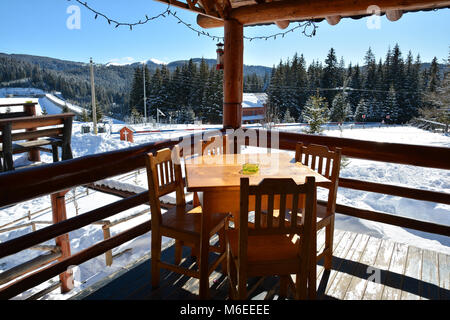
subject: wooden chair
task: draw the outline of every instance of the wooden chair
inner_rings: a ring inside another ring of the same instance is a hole
[[[172,157],[171,149],[164,149],[157,152],[156,157],[149,153],[146,158],[150,206],[151,206],[152,220],[151,219],[152,231],[151,257],[152,267],[152,287],[158,287],[160,279],[160,268],[163,268],[193,277],[200,278],[200,274],[198,270],[189,270],[180,266],[181,258],[181,249],[183,244],[188,244],[194,247],[200,247],[201,208],[186,204],[184,190],[178,147],[176,146]],[[219,247],[211,247],[208,249],[219,253],[219,257],[215,261],[209,269],[208,275],[226,258],[225,233],[224,235],[228,214],[217,213],[211,215],[211,228],[210,237],[219,232]],[[175,265],[161,261],[161,241],[163,236],[175,239],[179,241],[175,251]],[[161,212],[160,197],[176,191],[176,206],[163,214]],[[200,292],[200,297],[205,299],[207,292]],[[199,261],[199,269],[201,263],[209,263],[209,261]]]
[[[307,177],[306,183],[298,186],[293,179],[265,179],[257,186],[249,186],[249,177],[242,177],[240,187],[240,229],[227,229],[228,276],[230,285],[230,299],[247,299],[247,281],[248,277],[275,275],[280,276],[280,296],[287,296],[288,277],[292,274],[296,274],[295,297],[299,299],[304,299],[308,297],[308,276],[311,265],[315,263],[315,252],[311,243],[315,243],[316,232],[314,228],[316,199],[315,177]],[[298,212],[299,208],[298,204],[300,195],[305,195],[305,210],[300,220],[297,214],[287,214],[286,208],[291,207],[293,213]],[[253,195],[255,200],[254,222],[249,224],[249,200]],[[280,199],[279,217],[274,216],[274,195],[279,195]],[[261,208],[267,204],[268,211],[263,215]],[[293,203],[288,203],[286,195],[292,195],[290,198]],[[264,204],[262,199],[266,199],[267,203]]]
[[[296,153],[295,157],[296,161],[311,168],[332,181],[327,185],[322,186],[328,189],[328,198],[326,206],[319,204],[317,206],[317,231],[325,227],[325,246],[323,251],[317,255],[317,261],[324,257],[324,267],[326,270],[330,270],[332,265],[332,257],[333,241],[336,200],[341,159],[341,148],[336,148],[334,152],[329,150],[326,146],[312,144],[306,147],[301,143],[297,143],[296,148]]]
[[[201,149],[202,155],[221,155],[225,154],[229,151],[228,142],[228,138],[227,134],[222,136],[213,136],[206,140],[200,140]],[[193,196],[193,200],[194,206],[200,206],[200,201],[197,193],[195,192]]]
[[[229,149],[227,144],[228,142],[228,138],[227,134],[222,136],[214,136],[205,141],[201,139],[202,155],[220,155],[227,154]]]
[[[9,118],[0,119],[0,157],[3,161],[2,167],[0,167],[0,171],[10,171],[15,169],[14,167],[13,154],[29,152],[33,153],[37,152],[38,159],[29,159],[33,161],[39,161],[39,151],[51,152],[53,156],[53,162],[59,161],[58,150],[58,146],[62,150],[62,160],[67,160],[73,158],[71,147],[72,121],[75,115],[71,113],[42,116],[33,116]],[[51,149],[46,148],[49,145]]]

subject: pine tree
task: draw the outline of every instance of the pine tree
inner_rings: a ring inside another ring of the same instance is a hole
[[[366,121],[368,114],[368,110],[366,100],[362,99],[361,99],[355,111],[354,117],[355,121],[362,122],[362,121]]]
[[[350,90],[348,96],[348,100],[351,106],[352,110],[356,110],[356,108],[358,104],[361,99],[361,90],[360,92],[362,82],[361,78],[361,74],[359,65],[357,64],[353,69],[349,68],[349,74],[348,78],[350,78],[349,83]]]
[[[450,52],[447,59],[447,60],[443,78],[440,82],[440,86],[436,87],[434,92],[427,93],[426,97],[426,101],[430,103],[432,107],[421,111],[422,116],[430,120],[432,120],[446,124],[450,124],[450,112],[449,108],[450,104]]]
[[[395,123],[398,121],[399,111],[399,106],[397,102],[396,93],[393,85],[391,85],[385,104],[383,111],[384,113],[385,121],[388,123]]]
[[[338,85],[339,69],[336,55],[335,51],[332,47],[329,52],[325,61],[325,67],[324,67],[321,79],[321,84],[322,88],[333,89],[337,87]],[[336,93],[334,90],[327,90],[324,92],[324,96],[328,103],[331,104]]]
[[[290,113],[289,109],[287,109],[284,115],[283,122],[284,123],[293,123],[295,122],[295,118],[290,115]]]
[[[309,128],[307,132],[310,133],[320,133],[322,130],[321,126],[328,121],[328,109],[326,100],[324,97],[320,97],[319,92],[314,96],[311,96],[308,100],[304,107],[302,114],[302,120],[309,124]]]
[[[439,68],[436,57],[434,57],[431,63],[429,73],[429,79],[427,89],[428,92],[436,92],[436,90],[439,85],[440,80],[439,73]]]
[[[178,123],[185,124],[193,124],[195,120],[195,114],[191,107],[189,107],[185,110],[180,110],[179,113],[177,120]]]
[[[89,119],[88,114],[86,110],[86,109],[83,108],[82,115],[81,120],[82,118],[82,122],[89,122]]]
[[[331,121],[340,122],[344,122],[351,114],[351,110],[349,105],[343,93],[338,93],[334,98],[332,104],[332,106],[330,110],[330,115]]]

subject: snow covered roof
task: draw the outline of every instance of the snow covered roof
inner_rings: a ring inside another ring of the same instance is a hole
[[[121,131],[125,128],[126,128],[133,132],[136,132],[136,130],[132,127],[128,125],[126,125],[122,127],[119,131]]]
[[[266,103],[268,98],[266,93],[243,93],[242,109],[243,108],[263,108],[265,103]]]
[[[264,119],[264,115],[253,115],[249,116],[243,116],[242,119],[244,121],[258,120],[262,120]]]

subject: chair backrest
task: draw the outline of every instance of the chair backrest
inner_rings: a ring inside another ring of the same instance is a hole
[[[222,155],[228,153],[229,149],[228,144],[227,146],[228,140],[227,134],[222,136],[216,136],[210,137],[210,139],[205,141],[203,140],[200,141],[202,149],[202,155]]]
[[[146,160],[148,182],[149,198],[152,211],[152,220],[160,218],[161,211],[159,198],[169,193],[176,192],[176,200],[177,206],[185,205],[184,184],[183,180],[179,155],[179,150],[178,146],[174,146],[173,152],[167,148],[158,151],[155,156],[151,153],[147,153]]]
[[[262,181],[256,186],[250,186],[248,177],[241,178],[240,190],[239,241],[239,258],[245,259],[247,252],[247,240],[248,236],[261,235],[288,235],[292,236],[299,235],[300,239],[305,238],[309,239],[316,234],[315,230],[316,212],[316,193],[315,178],[311,176],[306,178],[306,183],[297,185],[293,179],[289,178],[278,179],[274,178],[267,178]],[[299,253],[302,257],[309,249],[308,245],[311,241],[300,241]],[[301,217],[297,214],[301,208],[298,205],[300,195],[305,195],[305,205],[304,212]],[[274,215],[274,200],[277,195],[280,199],[280,206],[278,216]],[[252,227],[249,227],[249,207],[254,209],[254,223]],[[249,206],[249,199],[253,199],[254,195],[255,206]],[[267,207],[267,212],[262,212],[262,207]],[[287,199],[293,202],[288,203]],[[266,200],[268,203],[261,203]],[[290,211],[285,208],[292,208]],[[289,211],[291,214],[285,214]]]
[[[330,151],[327,146],[312,144],[305,146],[301,143],[297,143],[296,148],[296,153],[295,158],[297,162],[300,162],[305,165],[316,171],[331,181],[331,183],[323,186],[329,189],[328,204],[328,211],[334,212],[339,179],[340,168],[341,164],[341,148],[336,148],[335,151]]]

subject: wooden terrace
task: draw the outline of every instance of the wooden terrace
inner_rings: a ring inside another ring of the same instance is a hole
[[[319,262],[317,270],[317,299],[358,300],[417,300],[421,299],[440,300],[450,300],[449,276],[450,272],[450,256],[443,254],[365,235],[340,230],[336,230],[334,235],[335,239],[333,254],[333,263],[331,271],[324,270],[322,262]],[[100,300],[197,300],[199,292],[198,280],[166,270],[162,274],[163,283],[160,288],[152,291],[150,270],[151,266],[150,256],[148,255],[125,267],[120,271],[76,295],[70,299]],[[253,291],[249,295],[250,300],[279,300],[279,280],[275,277],[267,277],[263,279],[254,278],[250,282]],[[210,300],[228,300],[228,285],[226,276],[219,267],[210,277]],[[173,262],[174,252],[174,242],[169,241],[163,251],[163,259]],[[184,250],[182,266],[196,268],[195,260],[190,257],[189,250]],[[376,270],[380,270],[380,283],[368,278],[375,275]],[[320,251],[324,236],[323,231],[318,234],[319,242],[318,248]]]

